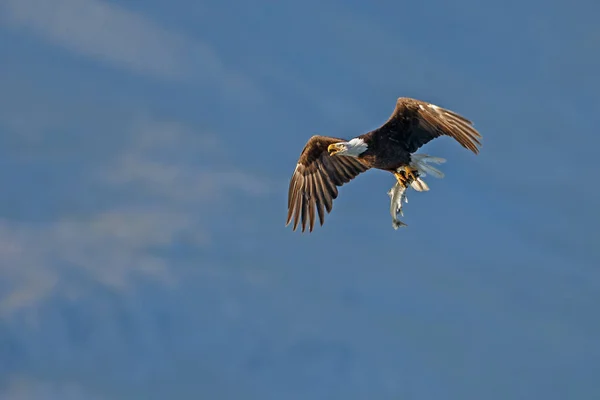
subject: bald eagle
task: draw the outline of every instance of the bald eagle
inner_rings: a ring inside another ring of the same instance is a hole
[[[422,179],[427,173],[439,178],[443,177],[443,173],[428,165],[429,162],[440,163],[445,159],[414,153],[422,146],[435,138],[445,135],[453,138],[461,145],[475,154],[479,153],[481,135],[473,126],[471,121],[454,112],[430,103],[410,98],[399,98],[391,115],[383,125],[376,129],[346,141],[340,138],[315,135],[310,138],[302,151],[289,184],[287,226],[293,221],[294,232],[301,220],[302,233],[308,225],[309,233],[313,230],[317,214],[321,227],[325,219],[325,212],[330,213],[333,206],[333,201],[338,195],[338,188],[369,169],[377,169],[391,172],[396,177],[396,184],[388,193],[394,202],[400,204],[391,207],[394,228],[405,224],[394,217],[394,210],[401,213],[401,204],[405,196],[404,192],[409,186],[418,191],[427,191],[428,187]]]

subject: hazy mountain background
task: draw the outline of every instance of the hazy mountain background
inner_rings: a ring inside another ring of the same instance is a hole
[[[599,399],[600,246],[596,152],[600,141],[600,31],[598,2],[551,2],[539,0],[486,2],[472,0],[412,2],[305,1],[301,2],[229,1],[0,0],[0,337],[0,400],[199,399]],[[430,193],[410,192],[402,230],[392,230],[386,191],[395,183],[390,175],[371,171],[343,187],[325,226],[306,236],[285,228],[287,185],[304,142],[315,133],[349,138],[379,126],[389,116],[398,96],[417,97],[454,110],[474,120],[485,139],[482,153],[476,157],[448,138],[433,141],[420,151],[447,158],[444,180],[429,179]]]

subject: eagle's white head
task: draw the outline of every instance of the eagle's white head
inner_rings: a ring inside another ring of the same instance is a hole
[[[365,152],[368,148],[368,146],[363,139],[359,138],[354,138],[347,142],[340,142],[329,145],[327,150],[331,156],[336,155],[342,155],[347,156],[356,157]]]

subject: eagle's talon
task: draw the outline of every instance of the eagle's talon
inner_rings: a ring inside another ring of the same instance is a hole
[[[408,187],[408,183],[407,180],[402,174],[398,173],[394,173],[395,176],[398,182],[401,186],[405,188]]]
[[[409,167],[405,167],[405,173],[410,180],[411,182],[417,180],[417,176],[414,174],[414,170]]]

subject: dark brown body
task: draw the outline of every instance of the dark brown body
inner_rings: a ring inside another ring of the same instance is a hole
[[[363,153],[357,157],[360,161],[365,163],[371,168],[379,169],[394,172],[402,166],[410,164],[410,153],[407,148],[406,143],[397,138],[395,132],[402,132],[402,125],[398,123],[390,130],[376,130],[360,136],[368,145],[368,149]]]

